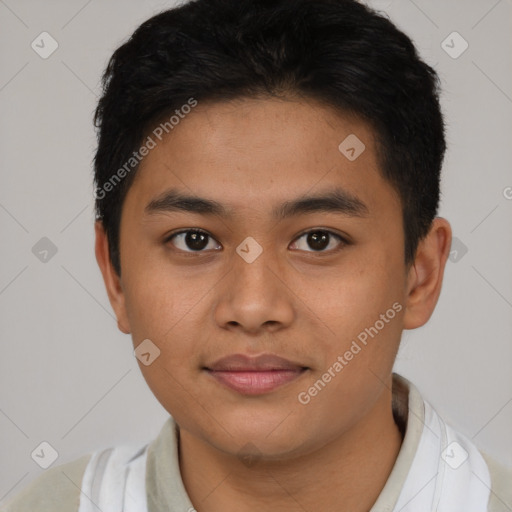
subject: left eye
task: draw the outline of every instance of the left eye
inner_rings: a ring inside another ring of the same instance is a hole
[[[299,247],[299,250],[306,250],[306,252],[327,252],[333,248],[328,249],[332,244],[333,238],[335,238],[339,241],[338,245],[342,246],[346,244],[346,241],[339,235],[330,231],[324,230],[313,230],[303,234],[295,240],[301,241],[305,236],[306,244],[313,248],[313,251],[308,251],[303,247]],[[296,246],[298,242],[294,242]]]

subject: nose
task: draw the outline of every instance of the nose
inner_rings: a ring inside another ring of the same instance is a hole
[[[235,253],[232,268],[223,281],[222,285],[216,290],[219,294],[214,313],[216,322],[220,327],[231,330],[238,329],[253,335],[264,332],[274,332],[290,325],[293,321],[295,314],[292,291],[286,282],[286,270],[278,263],[274,254],[269,250],[265,250],[253,261],[247,260]]]

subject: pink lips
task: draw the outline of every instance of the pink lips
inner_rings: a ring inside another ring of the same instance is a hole
[[[274,355],[268,354],[252,357],[241,354],[238,354],[222,358],[206,368],[207,372],[224,385],[240,393],[250,395],[256,395],[270,392],[287,383],[296,379],[306,370],[304,366]]]

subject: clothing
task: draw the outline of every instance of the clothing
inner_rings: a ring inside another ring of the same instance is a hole
[[[512,512],[512,468],[506,468],[479,451],[470,440],[444,423],[429,403],[423,399],[417,389],[406,379],[393,373],[393,411],[397,424],[406,431],[402,445],[390,475],[371,512]],[[180,474],[178,458],[178,429],[173,419],[169,418],[156,439],[142,447],[125,445],[98,451],[72,462],[49,469],[4,507],[0,512],[96,512],[99,508],[103,512],[158,512],[193,512],[194,508],[187,494]]]

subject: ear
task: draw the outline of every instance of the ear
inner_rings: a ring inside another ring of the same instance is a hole
[[[131,330],[126,309],[124,292],[122,286],[121,279],[116,272],[110,260],[108,239],[102,222],[98,219],[95,223],[95,255],[103,277],[110,303],[116,315],[119,330],[126,334],[130,334]]]
[[[424,325],[432,315],[440,294],[445,266],[450,252],[452,233],[450,225],[445,218],[436,217],[433,222],[429,233],[419,243],[414,262],[408,272],[404,321],[404,329],[413,329]]]

